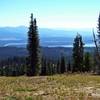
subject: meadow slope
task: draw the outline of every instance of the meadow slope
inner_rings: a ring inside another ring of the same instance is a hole
[[[89,75],[85,74],[76,74],[72,75],[66,74],[64,75],[60,75],[48,76],[44,76],[28,77],[24,76],[16,77],[0,77],[0,100],[100,100],[100,76]]]

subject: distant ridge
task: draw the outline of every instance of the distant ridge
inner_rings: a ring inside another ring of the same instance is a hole
[[[77,33],[78,32],[83,36],[83,40],[85,43],[86,45],[86,43],[93,44],[93,39],[91,30],[87,29],[71,29],[73,30],[69,29],[55,29],[43,28],[39,28],[38,32],[39,30],[40,41],[40,45],[43,46],[55,46],[59,45],[57,46],[71,45],[73,44],[73,40]],[[13,44],[17,44],[17,47],[19,43],[20,46],[24,46],[27,43],[27,37],[28,27],[24,26],[19,26],[17,27],[0,27],[0,46],[4,46],[12,44],[15,45]],[[23,43],[24,45],[22,45]]]

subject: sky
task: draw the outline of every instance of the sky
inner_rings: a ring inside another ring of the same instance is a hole
[[[39,26],[41,28],[56,28],[60,29],[65,28],[93,28],[97,27],[97,23],[100,9],[100,0],[0,0],[0,27],[7,26],[19,26],[23,25],[25,26],[29,26],[30,16],[31,13],[33,13],[34,18],[38,19],[37,20],[37,26]]]

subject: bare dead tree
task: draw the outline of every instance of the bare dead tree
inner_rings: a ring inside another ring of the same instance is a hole
[[[98,55],[99,56],[100,56],[99,53],[99,49],[97,44],[97,40],[94,32],[94,28],[93,30],[93,35],[94,41],[96,48],[96,52]]]
[[[97,73],[100,74],[100,58],[99,47],[97,43],[97,40],[94,32],[94,28],[93,30],[93,36],[96,49],[96,60],[98,64],[98,66]]]

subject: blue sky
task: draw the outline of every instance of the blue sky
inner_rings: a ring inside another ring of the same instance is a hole
[[[33,12],[35,18],[36,17],[37,19],[37,23],[39,27],[48,28],[91,28],[96,27],[98,17],[100,9],[100,0],[0,0],[0,26],[18,26],[22,25],[29,26],[30,14],[31,13]]]

